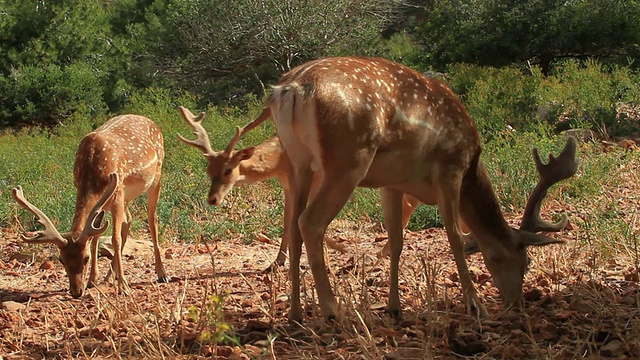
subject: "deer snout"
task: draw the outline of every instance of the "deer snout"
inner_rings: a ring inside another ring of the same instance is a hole
[[[208,199],[208,203],[212,206],[216,206],[218,205],[220,201],[218,197],[219,196],[210,196]]]
[[[70,289],[70,293],[72,297],[76,299],[80,298],[83,294],[83,287],[71,286]]]

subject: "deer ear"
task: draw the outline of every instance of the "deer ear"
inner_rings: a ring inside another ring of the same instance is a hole
[[[256,147],[250,147],[241,150],[234,154],[234,158],[239,162],[244,160],[248,160],[254,154],[255,148]]]
[[[545,235],[518,230],[519,239],[519,243],[524,246],[541,246],[553,244],[564,243],[566,242],[564,240],[556,239]]]

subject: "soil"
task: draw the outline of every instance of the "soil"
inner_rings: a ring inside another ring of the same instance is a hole
[[[629,223],[629,246],[604,251],[603,239],[591,239],[588,226],[579,220],[590,208],[577,209],[550,199],[543,209],[543,218],[559,212],[569,212],[570,222],[563,232],[551,235],[567,242],[530,250],[531,261],[524,285],[524,310],[504,309],[480,254],[467,258],[475,285],[490,315],[482,320],[467,313],[462,299],[460,283],[443,229],[433,228],[407,233],[401,261],[400,288],[403,311],[402,321],[393,320],[384,312],[388,290],[388,260],[377,255],[387,238],[380,224],[340,222],[334,225],[330,237],[347,248],[344,253],[329,249],[324,253],[331,266],[331,276],[343,316],[341,322],[327,325],[319,313],[313,281],[303,256],[303,299],[307,316],[303,325],[291,325],[287,322],[289,282],[285,267],[264,273],[277,253],[278,240],[261,235],[250,238],[229,233],[229,238],[209,244],[184,244],[176,240],[163,244],[163,262],[172,280],[168,283],[156,283],[150,242],[140,240],[124,257],[124,272],[133,290],[128,296],[118,294],[109,281],[89,290],[81,299],[73,299],[68,292],[68,281],[53,246],[26,245],[10,229],[3,229],[0,239],[0,359],[134,358],[301,359],[451,359],[464,357],[517,359],[640,358],[640,296],[636,243],[637,225],[637,177],[629,175],[629,182],[618,188],[605,190],[597,204],[615,201],[618,220]],[[110,262],[106,256],[99,259],[100,274],[105,275]],[[507,214],[508,220],[516,227],[519,221],[518,214]],[[636,165],[622,170],[637,174]]]

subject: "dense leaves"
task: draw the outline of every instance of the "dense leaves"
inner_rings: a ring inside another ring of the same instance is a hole
[[[538,67],[542,76],[553,75],[553,68],[569,57],[583,62],[594,57],[607,69],[623,66],[633,69],[640,54],[640,0],[569,1],[563,0],[492,1],[484,0],[330,0],[326,1],[304,0],[114,0],[0,1],[0,126],[31,124],[55,125],[66,122],[76,113],[79,118],[120,112],[129,107],[133,98],[147,89],[167,89],[174,98],[189,91],[199,104],[246,105],[248,95],[258,95],[283,72],[302,62],[318,57],[340,55],[370,55],[387,57],[420,70],[455,71],[458,63],[510,68],[536,74]],[[520,81],[520,76],[513,72],[514,78],[502,77],[506,97],[511,83]],[[535,107],[537,99],[530,97],[520,108]],[[524,98],[530,89],[525,85],[516,89]],[[472,76],[465,89],[479,88]],[[501,102],[493,97],[489,102]]]
[[[562,58],[583,58],[596,57],[602,60],[623,61],[628,57],[637,58],[639,53],[640,33],[640,2],[636,0],[569,1],[565,0],[528,0],[524,1],[504,0],[491,1],[481,0],[445,0],[441,1],[418,1],[426,3],[426,21],[418,25],[420,41],[426,45],[425,58],[435,66],[442,68],[451,63],[464,62],[482,65],[499,66],[517,63],[539,64],[545,74],[550,70],[552,62]]]

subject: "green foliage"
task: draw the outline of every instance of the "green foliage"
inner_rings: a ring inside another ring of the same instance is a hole
[[[640,3],[636,0],[573,1],[553,0],[528,0],[515,2],[511,0],[486,1],[480,0],[445,0],[441,1],[424,1],[426,21],[418,25],[420,38],[426,49],[424,56],[426,62],[440,70],[452,63],[465,62],[486,66],[503,66],[514,63],[523,64],[527,62],[540,65],[545,75],[555,60],[569,57],[582,59],[593,57],[613,61],[625,61],[625,56],[639,57],[638,44],[640,40]]]
[[[359,1],[332,0],[320,2],[295,0],[237,1],[230,2],[195,0],[171,1],[167,12],[168,16],[161,24],[158,34],[158,44],[155,55],[159,60],[160,69],[192,91],[206,94],[217,103],[220,97],[224,98],[239,91],[244,93],[248,89],[255,91],[263,90],[263,80],[268,82],[277,79],[277,75],[306,60],[329,54],[348,53],[375,38],[388,20],[396,2],[391,0]]]
[[[544,134],[553,130],[558,132],[572,128],[586,128],[600,132],[603,137],[638,136],[640,132],[638,121],[630,118],[619,107],[626,104],[629,108],[640,104],[640,85],[638,73],[628,68],[617,66],[606,66],[594,60],[581,62],[571,60],[557,64],[549,76],[543,77],[538,68],[531,68],[528,75],[515,68],[493,68],[462,64],[451,66],[448,81],[454,91],[462,100],[485,140],[490,141],[495,137],[503,136],[509,125],[518,131],[535,132]]]
[[[619,118],[617,108],[622,103],[640,104],[638,76],[626,68],[614,67],[610,69],[598,62],[590,60],[583,63],[575,61],[568,61],[556,66],[552,75],[545,80],[540,94],[541,102],[550,108],[552,117],[561,121],[555,125],[558,130],[565,130],[569,128],[588,128],[598,131],[603,137],[631,135],[638,132],[637,124],[633,124],[625,117]]]
[[[56,125],[65,122],[73,113],[78,112],[90,116],[94,116],[105,112],[106,106],[103,101],[103,96],[98,78],[87,63],[78,62],[62,68],[54,64],[44,65],[29,65],[13,71],[6,77],[0,77],[0,93],[4,94],[0,99],[0,126],[13,125],[23,123],[45,125]]]
[[[208,295],[203,305],[198,307],[194,306],[189,307],[188,311],[188,315],[191,321],[197,324],[197,338],[200,343],[205,344],[240,344],[231,325],[225,321],[224,310],[224,304],[228,294],[222,294],[218,294]]]

